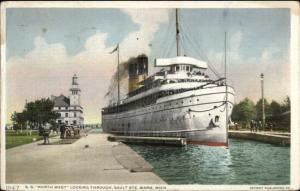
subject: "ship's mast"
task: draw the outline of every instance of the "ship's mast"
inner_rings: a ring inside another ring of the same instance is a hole
[[[118,43],[115,49],[110,52],[110,54],[112,54],[117,51],[117,81],[118,89],[117,87],[118,95],[117,105],[119,105],[120,101],[120,81],[119,83],[120,79],[119,69],[120,65],[119,67],[120,63],[120,52],[119,43]]]
[[[227,72],[226,57],[226,33],[225,31],[225,35],[224,50],[225,53],[224,58],[224,67],[225,83],[226,90],[225,92],[226,96],[225,97],[225,108],[226,112],[225,110],[226,118],[226,135],[227,133],[226,139],[227,147],[228,145],[228,132],[229,128],[228,123],[228,94],[227,79]]]
[[[178,10],[176,7],[176,38],[177,52],[177,56],[180,56],[180,45],[179,42],[180,40],[179,31],[180,33],[179,28],[179,21],[178,14]]]
[[[119,75],[120,71],[119,73],[120,56],[119,51],[120,47],[119,49],[119,45],[118,43],[117,50],[118,64],[117,71],[118,69],[118,102],[117,103],[119,106],[120,102],[120,73]]]

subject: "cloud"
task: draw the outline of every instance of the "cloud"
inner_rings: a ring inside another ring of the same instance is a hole
[[[8,120],[13,111],[21,111],[25,103],[25,98],[29,101],[44,97],[49,97],[51,94],[56,95],[64,94],[69,95],[68,90],[71,84],[71,77],[76,72],[79,77],[79,81],[82,91],[82,102],[84,109],[84,115],[86,122],[90,122],[95,123],[100,121],[101,115],[101,108],[106,106],[107,102],[104,98],[109,86],[111,78],[116,71],[117,61],[116,54],[108,54],[115,46],[108,47],[105,42],[107,41],[108,33],[98,32],[88,38],[85,43],[84,50],[73,56],[68,55],[64,44],[58,43],[49,44],[43,37],[37,36],[34,41],[34,49],[22,57],[16,56],[10,57],[7,63],[7,117]],[[124,9],[122,11],[130,16],[133,22],[139,25],[139,30],[130,33],[120,43],[120,51],[121,61],[125,61],[132,56],[136,56],[141,53],[145,53],[149,55],[152,51],[148,44],[153,40],[155,32],[158,30],[160,23],[167,22],[169,18],[167,9],[156,10],[150,9]],[[121,87],[123,94],[127,93],[127,80],[122,80]]]
[[[123,12],[127,14],[131,17],[132,21],[139,25],[139,30],[131,33],[122,41],[121,41],[119,45],[120,49],[120,62],[126,62],[129,58],[139,56],[137,55],[143,54],[150,55],[152,50],[149,45],[153,39],[155,32],[159,29],[159,25],[169,21],[169,10],[165,9],[122,9]],[[112,76],[109,89],[111,97],[107,97],[116,101],[117,97],[117,87],[116,89],[117,84],[116,79]],[[125,80],[122,78],[121,89],[121,97],[127,96],[128,88],[128,81],[125,76]],[[108,101],[111,102],[111,100]]]
[[[159,24],[169,22],[169,11],[166,9],[122,9],[123,12],[127,14],[131,17],[132,21],[139,25],[139,30],[129,34],[128,37],[123,40],[120,44],[120,48],[122,52],[121,57],[123,61],[127,60],[129,57],[136,56],[142,53],[149,55],[151,52],[151,48],[149,45],[152,40],[153,40],[155,32],[159,29]]]
[[[241,53],[243,34],[241,31],[236,31],[229,39],[227,46],[227,62],[228,80],[230,84],[234,86],[236,94],[235,99],[237,103],[246,96],[256,101],[261,97],[260,73],[264,73],[265,77],[265,95],[267,99],[271,98],[280,101],[287,95],[289,95],[290,90],[289,81],[289,61],[283,56],[279,56],[281,50],[272,46],[264,48],[260,56],[246,56]],[[209,60],[214,64],[217,71],[224,71],[224,51],[209,51],[208,56]],[[222,72],[220,76],[225,76]]]
[[[264,50],[261,55],[261,58],[259,58],[263,61],[268,61],[273,59],[275,55],[279,53],[281,51],[276,47],[277,48],[273,47],[271,47],[264,49]]]
[[[241,31],[238,31],[236,32],[230,37],[229,42],[229,46],[228,44],[230,52],[238,52],[240,48],[242,40],[243,34]]]

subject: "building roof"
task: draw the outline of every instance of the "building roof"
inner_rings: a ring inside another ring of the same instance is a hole
[[[51,98],[53,102],[54,100],[54,107],[65,107],[70,106],[70,99],[67,97],[63,95],[59,95],[61,96],[52,96]]]

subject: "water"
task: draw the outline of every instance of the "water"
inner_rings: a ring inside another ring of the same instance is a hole
[[[154,172],[169,184],[198,184],[209,185],[232,184],[239,185],[243,184],[272,185],[283,185],[290,184],[290,147],[280,147],[268,144],[252,141],[236,139],[230,139],[229,149],[214,147],[195,145],[188,145],[184,147],[152,146],[148,145],[129,145],[133,149],[147,160],[154,168]]]

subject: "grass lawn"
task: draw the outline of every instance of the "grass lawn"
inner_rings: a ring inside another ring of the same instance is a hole
[[[31,136],[26,134],[26,131],[24,131],[21,133],[16,134],[15,132],[11,131],[7,131],[6,134],[6,149],[12,148],[18,146],[25,144],[31,143],[33,142],[33,138],[36,138],[36,141],[43,139],[43,137],[38,135],[38,132],[34,131],[36,132],[33,131]]]

